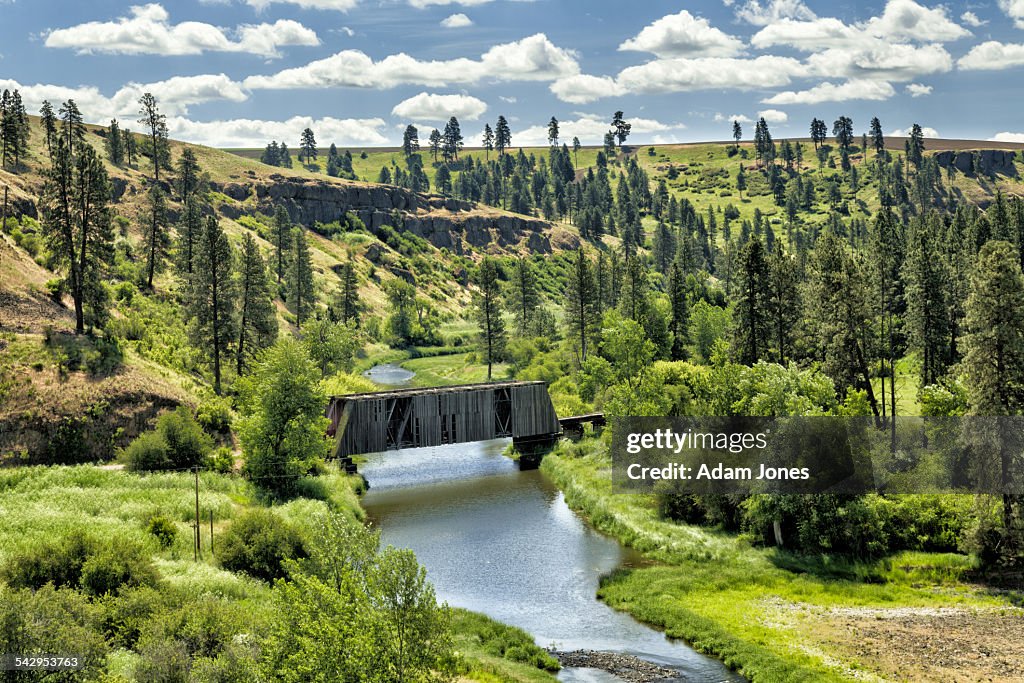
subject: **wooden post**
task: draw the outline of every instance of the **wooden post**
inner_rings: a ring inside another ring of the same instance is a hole
[[[198,475],[199,467],[194,467],[195,487],[195,527],[194,550],[194,561],[198,561],[200,550],[201,541],[200,530],[199,502]]]
[[[209,519],[210,525],[209,548],[212,557],[214,550],[213,522],[213,511],[211,507]]]

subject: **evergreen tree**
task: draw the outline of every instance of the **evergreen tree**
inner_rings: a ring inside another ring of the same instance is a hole
[[[573,148],[574,162],[574,166],[578,169],[578,154],[582,146],[580,141],[578,137],[574,136],[572,142]]]
[[[261,163],[272,166],[280,166],[280,152],[278,144],[275,140],[268,144],[261,155],[260,159]]]
[[[885,144],[884,135],[880,121],[877,117],[872,117],[870,124],[869,134],[871,139],[871,144],[875,152],[876,158],[880,159],[885,149]]]
[[[275,208],[272,239],[274,247],[275,270],[277,283],[280,284],[285,276],[285,269],[287,261],[287,253],[292,247],[292,224],[288,213],[284,206],[279,205]]]
[[[754,238],[746,245],[740,255],[738,294],[734,311],[735,323],[733,344],[738,362],[747,365],[753,365],[768,355],[771,333],[770,298],[770,279],[768,263],[761,240]]]
[[[505,150],[511,147],[511,131],[507,121],[503,115],[499,115],[496,125],[495,132],[495,148],[500,156],[505,154]]]
[[[136,138],[129,129],[122,129],[123,147],[125,160],[129,166],[132,166],[137,158],[137,145]]]
[[[144,240],[147,257],[147,288],[153,290],[153,282],[155,274],[161,271],[168,254],[170,243],[165,195],[159,184],[153,184],[148,193],[148,208],[144,233]]]
[[[429,138],[429,143],[434,162],[436,162],[442,139],[441,133],[436,128],[431,131]]]
[[[474,295],[475,312],[484,355],[488,369],[487,380],[492,380],[492,365],[501,359],[504,352],[507,336],[502,315],[499,276],[497,264],[491,257],[485,257],[480,264],[477,280],[478,291]]]
[[[852,119],[846,116],[841,116],[833,123],[833,134],[840,149],[848,154],[852,146],[854,137]]]
[[[238,280],[239,303],[238,320],[238,339],[236,349],[236,371],[238,376],[242,376],[257,353],[275,343],[278,331],[278,323],[268,282],[265,263],[251,234],[246,233],[243,240]]]
[[[103,279],[113,262],[113,232],[111,224],[109,179],[102,163],[90,145],[84,145],[74,157],[65,139],[55,140],[52,168],[47,173],[41,200],[42,230],[57,269],[65,272],[65,282],[74,302],[77,335],[85,332],[86,327],[104,321],[106,299]]]
[[[915,123],[912,126],[911,132],[907,142],[907,159],[915,168],[919,168],[923,160],[923,153],[925,149],[925,145],[923,131],[919,124]]]
[[[452,116],[447,123],[442,138],[442,155],[446,161],[458,160],[458,154],[463,146],[463,137],[461,133],[460,125],[456,117]]]
[[[810,135],[816,151],[825,141],[827,136],[827,126],[824,121],[813,117],[810,127]]]
[[[185,203],[178,231],[179,237],[177,251],[179,271],[187,276],[194,271],[195,253],[203,226],[202,214],[199,203],[195,197],[191,197]]]
[[[46,140],[47,146],[48,157],[52,160],[58,134],[57,127],[57,118],[52,106],[49,101],[44,100],[41,107],[40,112],[41,124],[43,128]]]
[[[631,131],[631,124],[625,121],[623,111],[616,111],[613,115],[611,123],[615,138],[618,142],[620,148],[623,146]]]
[[[495,139],[493,131],[489,124],[485,123],[484,129],[482,137],[482,141],[485,151],[485,159],[489,161],[489,152],[493,150]]]
[[[177,177],[175,183],[175,188],[182,202],[187,202],[191,199],[200,191],[201,179],[201,169],[194,152],[190,147],[186,147],[183,151],[177,166]]]
[[[532,265],[526,257],[519,257],[515,262],[507,298],[509,309],[515,321],[517,334],[521,337],[525,337],[535,333],[535,327],[534,322],[537,310],[541,302],[537,278]]]
[[[949,274],[941,252],[943,226],[940,217],[935,213],[911,223],[908,239],[908,250],[904,268],[904,277],[906,281],[907,323],[911,345],[918,351],[920,358],[920,386],[924,387],[936,383],[945,375],[950,362],[949,342],[950,338],[949,304],[948,300]]]
[[[333,317],[341,322],[358,326],[360,313],[362,309],[358,289],[358,279],[353,258],[349,255],[346,261],[342,264],[339,276],[341,284],[331,310]]]
[[[297,325],[301,327],[313,312],[316,302],[313,277],[313,270],[310,252],[305,232],[302,228],[298,227],[293,230],[292,251],[289,268],[288,299],[296,318]]]
[[[301,134],[300,153],[299,157],[307,166],[311,166],[318,157],[317,145],[314,133],[311,128],[306,127]]]
[[[293,162],[288,147],[283,141],[278,148],[278,166],[285,168],[293,168]]]
[[[109,159],[112,164],[120,166],[124,160],[123,139],[117,119],[112,119],[107,131],[106,145]]]
[[[581,364],[586,361],[590,349],[597,340],[600,323],[600,318],[596,301],[596,290],[591,263],[581,247],[573,258],[567,283],[564,321],[568,331],[568,337],[574,344],[577,363]]]
[[[688,348],[690,341],[690,315],[685,270],[681,261],[677,260],[672,264],[669,277],[668,293],[671,307],[670,324],[670,332],[672,336],[671,356],[672,360],[685,360],[688,356]]]
[[[559,123],[556,117],[552,116],[548,124],[548,138],[549,146],[557,146],[559,137]]]
[[[734,149],[739,150],[739,144],[742,138],[742,127],[739,120],[734,120],[732,124],[732,136],[734,140]]]
[[[800,319],[799,264],[794,257],[783,252],[781,245],[776,245],[768,261],[769,282],[767,290],[768,298],[768,311],[774,348],[774,360],[783,366],[791,356],[798,323]],[[768,236],[774,235],[768,225]]]
[[[233,264],[232,250],[226,235],[214,216],[209,216],[201,233],[196,254],[195,268],[191,278],[188,297],[188,311],[191,318],[189,333],[193,344],[207,354],[213,365],[215,393],[221,393],[222,368],[221,361],[226,356],[236,331],[234,315],[237,303],[236,281],[232,274]]]
[[[639,256],[635,255],[631,257],[627,255],[625,259],[625,276],[622,283],[622,290],[619,297],[619,308],[622,316],[643,323],[645,322],[649,309],[648,288],[646,270]]]
[[[414,154],[418,153],[420,147],[418,135],[418,129],[413,124],[408,124],[403,134],[403,151],[406,157],[410,157]]]
[[[148,127],[154,162],[154,179],[159,185],[160,177],[160,170],[165,152],[167,137],[166,116],[160,112],[157,100],[151,93],[144,93],[139,101],[140,109],[138,123]]]
[[[74,100],[70,99],[60,106],[59,113],[61,120],[61,134],[67,146],[69,156],[73,158],[78,154],[80,145],[85,145],[86,130],[81,113]]]

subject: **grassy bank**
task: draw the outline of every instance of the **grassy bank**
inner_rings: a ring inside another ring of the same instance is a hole
[[[943,631],[939,616],[952,609],[956,614],[1019,615],[1006,596],[988,594],[959,580],[972,565],[969,557],[949,554],[906,553],[871,564],[856,564],[824,558],[800,558],[777,551],[752,547],[741,538],[698,527],[667,522],[658,518],[652,495],[612,495],[609,463],[598,441],[590,440],[577,445],[563,445],[543,461],[542,469],[564,492],[569,506],[585,515],[598,529],[639,550],[660,563],[655,566],[616,573],[603,582],[599,595],[603,600],[725,662],[753,681],[806,681],[885,680],[896,670],[900,679],[943,680],[931,670],[913,670],[913,652],[889,665],[850,634],[863,621],[909,615],[915,618],[935,617],[934,633]]]

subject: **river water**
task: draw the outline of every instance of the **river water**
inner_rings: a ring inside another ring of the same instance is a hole
[[[561,492],[538,471],[519,471],[517,464],[501,454],[508,440],[373,454],[360,469],[371,485],[363,501],[373,524],[382,532],[383,543],[412,549],[426,569],[440,600],[485,614],[528,631],[539,645],[565,650],[588,649],[630,654],[677,670],[685,681],[742,681],[721,664],[606,606],[595,597],[600,577],[617,568],[641,565],[642,558],[592,530],[568,508]],[[558,677],[564,681],[607,682],[621,679],[592,669],[564,669]]]

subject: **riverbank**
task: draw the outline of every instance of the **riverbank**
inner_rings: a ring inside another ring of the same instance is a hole
[[[752,681],[942,680],[1021,680],[1019,641],[1024,632],[1024,612],[1011,604],[1021,596],[989,593],[960,579],[971,566],[969,558],[950,554],[905,553],[870,567],[803,563],[795,572],[793,558],[772,550],[754,548],[740,537],[659,519],[652,496],[611,494],[609,461],[599,440],[589,439],[577,444],[564,443],[544,459],[541,470],[565,493],[567,503],[601,531],[640,551],[659,565],[615,573],[604,581],[598,594],[604,601],[722,661]],[[946,629],[947,622],[959,624],[961,635],[971,633],[970,641]],[[858,581],[857,575],[871,576],[872,583]]]

